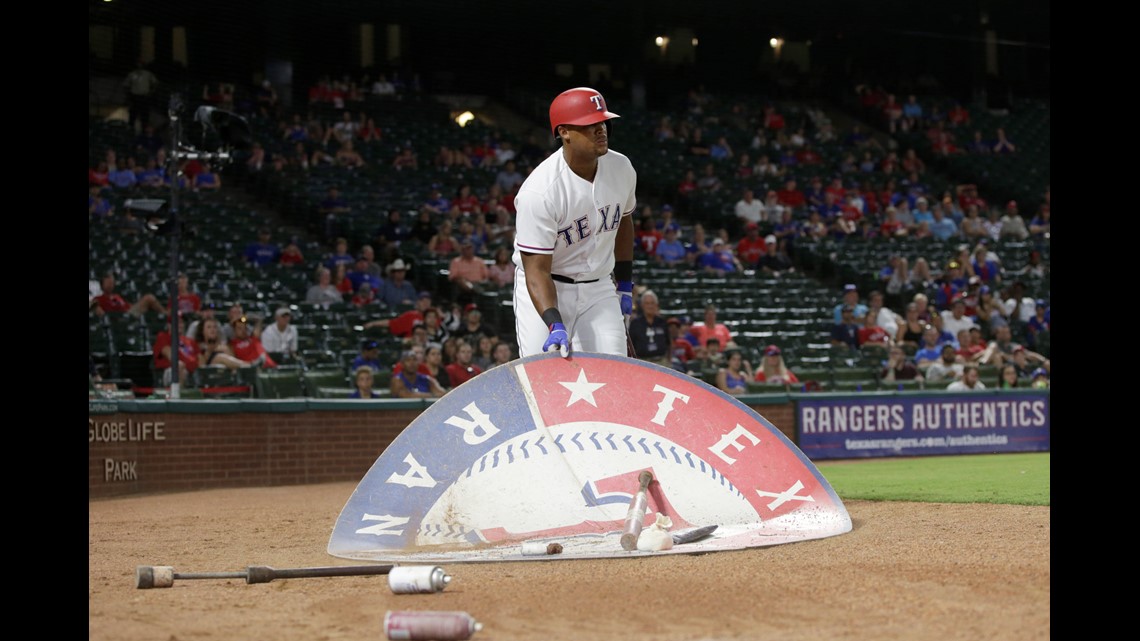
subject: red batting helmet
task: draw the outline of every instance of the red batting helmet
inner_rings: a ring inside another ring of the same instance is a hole
[[[579,87],[567,90],[557,96],[551,104],[549,114],[552,132],[557,138],[557,126],[562,125],[588,125],[619,117],[619,115],[608,111],[604,98],[598,91],[587,87]]]

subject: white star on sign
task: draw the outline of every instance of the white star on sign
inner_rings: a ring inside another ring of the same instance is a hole
[[[598,407],[593,396],[594,391],[604,386],[604,383],[590,383],[586,378],[585,371],[580,369],[577,382],[560,382],[560,384],[571,391],[567,404],[567,408],[579,400],[584,400],[595,407]]]

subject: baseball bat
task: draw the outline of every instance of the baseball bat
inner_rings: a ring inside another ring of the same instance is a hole
[[[630,317],[626,317],[625,322],[625,326],[627,342],[627,357],[633,358],[637,358],[636,351],[629,331]]]
[[[650,471],[642,471],[639,476],[639,489],[631,501],[630,507],[625,519],[624,529],[621,538],[621,545],[624,550],[631,551],[637,549],[637,541],[642,530],[644,517],[648,502],[647,492],[649,483],[654,479]]]
[[[175,579],[245,579],[247,584],[266,583],[276,579],[348,576],[387,575],[395,565],[368,565],[366,566],[334,566],[284,569],[279,570],[266,566],[249,566],[246,570],[233,572],[177,573],[171,566],[136,566],[136,589],[164,588],[171,587]]]

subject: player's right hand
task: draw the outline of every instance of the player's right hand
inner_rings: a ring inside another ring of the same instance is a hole
[[[563,323],[557,322],[550,325],[550,334],[543,345],[543,352],[546,352],[553,348],[559,349],[562,357],[568,358],[570,347],[568,333]]]

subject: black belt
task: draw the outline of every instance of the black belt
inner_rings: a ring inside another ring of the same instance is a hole
[[[571,284],[583,284],[597,282],[599,279],[576,281],[568,277],[557,274],[551,274],[551,277],[554,281]]]

